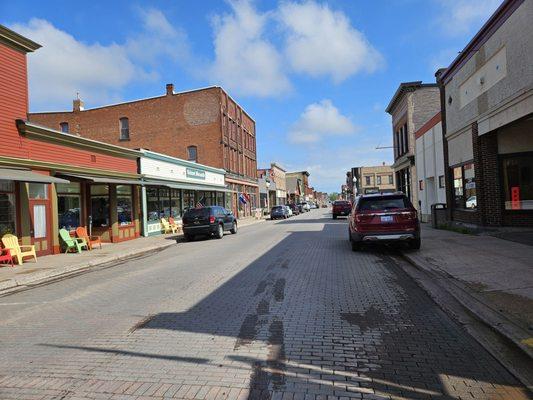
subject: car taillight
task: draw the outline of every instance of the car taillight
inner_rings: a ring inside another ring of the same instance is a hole
[[[402,212],[398,214],[402,220],[416,220],[417,218],[417,212],[415,211],[411,211],[407,212]]]
[[[212,224],[215,222],[215,216],[211,215],[209,218],[209,223]]]
[[[362,214],[356,214],[355,217],[355,221],[358,223],[364,222],[368,222],[372,217],[372,215]]]

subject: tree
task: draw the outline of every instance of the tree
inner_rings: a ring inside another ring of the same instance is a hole
[[[334,192],[329,194],[329,200],[332,201],[336,201],[338,199],[339,195],[337,192]]]

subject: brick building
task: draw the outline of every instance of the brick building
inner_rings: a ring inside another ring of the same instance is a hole
[[[447,200],[450,219],[458,222],[489,226],[533,226],[533,53],[532,49],[533,33],[533,0],[505,0],[447,69],[439,70],[436,75],[441,90],[444,160],[446,167]]]
[[[73,101],[73,111],[30,113],[28,118],[33,122],[76,135],[134,149],[143,148],[171,156],[226,170],[226,183],[232,192],[231,208],[237,216],[248,216],[257,205],[258,189],[256,173],[256,135],[255,122],[221,87],[213,87],[183,92],[175,93],[172,84],[167,84],[165,95],[89,109],[84,109],[82,100],[77,99]]]
[[[394,171],[397,190],[404,192],[410,199],[414,206],[419,208],[417,188],[417,176],[415,162],[415,133],[432,117],[440,110],[440,97],[438,85],[434,83],[424,83],[417,81],[401,83],[391,100],[386,110],[392,117],[394,156],[394,163],[392,167]]]
[[[276,163],[271,163],[271,167],[257,170],[258,179],[260,180],[260,190],[264,199],[261,203],[261,207],[270,207],[274,205],[282,205],[286,204],[287,200],[286,170]],[[268,195],[268,201],[264,198]]]
[[[391,166],[387,165],[383,162],[383,164],[379,166],[365,166],[352,168],[347,173],[346,181],[347,191],[351,199],[360,194],[367,194],[381,192],[394,192],[396,189],[394,178],[394,172]]]
[[[305,171],[301,171],[297,172],[287,172],[285,176],[286,176],[286,180],[287,196],[288,201],[292,203],[297,203],[301,201],[307,200],[306,196],[308,192],[309,184],[309,172]]]

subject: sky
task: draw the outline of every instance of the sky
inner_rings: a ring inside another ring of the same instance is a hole
[[[375,149],[390,146],[392,141],[391,120],[385,109],[401,81],[435,82],[434,73],[438,68],[448,66],[499,5],[501,0],[405,0],[253,1],[249,0],[157,1],[18,1],[0,0],[0,23],[44,46],[28,56],[30,103],[30,112],[69,110],[78,91],[87,108],[165,94],[165,83],[173,83],[177,92],[215,85],[222,86],[256,121],[258,168],[268,167],[271,162],[277,162],[290,171],[306,170],[310,172],[310,184],[320,191],[339,191],[350,167],[378,165],[392,162],[392,149]]]

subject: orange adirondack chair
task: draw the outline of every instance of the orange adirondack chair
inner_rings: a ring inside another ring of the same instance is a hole
[[[181,228],[181,224],[176,223],[173,217],[169,217],[169,222],[170,226],[176,228],[176,229],[178,232]]]
[[[90,251],[91,250],[93,249],[93,245],[99,245],[100,249],[102,248],[101,236],[89,236],[85,227],[77,227],[75,233],[76,231],[76,236],[79,238],[85,239],[88,245]]]
[[[10,267],[14,267],[13,258],[11,255],[10,249],[4,249],[0,248],[0,264],[6,264],[8,263],[12,266]]]

